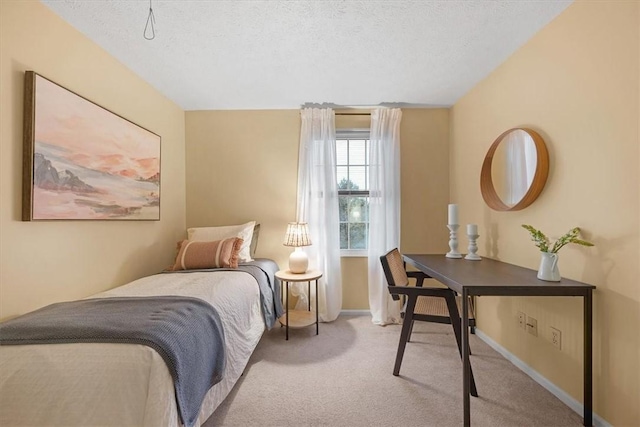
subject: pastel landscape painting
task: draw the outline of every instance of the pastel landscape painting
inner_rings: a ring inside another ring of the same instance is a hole
[[[33,135],[32,219],[117,220],[160,220],[160,137],[153,133],[87,100],[36,74],[35,79],[35,115]]]

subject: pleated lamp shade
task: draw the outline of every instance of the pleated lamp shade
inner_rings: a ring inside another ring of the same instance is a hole
[[[291,254],[289,258],[289,270],[293,273],[306,273],[308,266],[308,258],[305,252],[299,249],[304,246],[309,246],[312,244],[309,235],[308,227],[307,223],[301,222],[292,222],[288,224],[283,245],[297,248]]]

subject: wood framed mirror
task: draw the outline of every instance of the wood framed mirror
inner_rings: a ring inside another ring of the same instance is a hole
[[[528,128],[513,128],[504,132],[493,142],[486,155],[482,166],[480,183],[482,196],[486,204],[491,208],[497,211],[517,211],[525,208],[535,201],[543,189],[547,180],[549,168],[549,155],[544,141],[538,133]]]

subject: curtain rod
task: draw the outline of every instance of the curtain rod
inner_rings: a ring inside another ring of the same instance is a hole
[[[333,103],[314,103],[308,102],[300,105],[301,108],[330,108],[335,110],[364,109],[394,108],[411,109],[418,108],[422,109],[443,108],[449,108],[453,105],[445,104],[435,104],[417,103],[395,102],[385,102],[375,105],[341,105]]]
[[[335,115],[342,116],[371,116],[371,113],[335,113]]]
[[[301,104],[301,108],[330,108],[334,110],[365,110],[383,108],[392,108],[396,107],[392,104],[387,103],[383,103],[376,105],[343,105],[332,103],[323,102],[325,103],[316,103],[306,102],[308,103]]]

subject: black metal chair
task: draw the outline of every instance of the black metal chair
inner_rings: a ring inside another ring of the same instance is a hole
[[[457,343],[460,356],[462,357],[461,342],[461,320],[459,314],[459,308],[461,304],[454,291],[448,288],[424,287],[423,282],[429,276],[421,272],[407,272],[404,262],[400,253],[397,248],[380,257],[382,265],[388,285],[388,289],[394,300],[399,300],[402,294],[406,299],[404,309],[403,324],[393,374],[398,377],[407,341],[409,343],[414,321],[425,321],[439,323],[452,324]],[[475,317],[473,311],[472,299],[468,304],[470,325],[475,328]],[[471,395],[478,397],[472,370],[471,371]],[[416,286],[409,286],[409,277],[416,279]]]

